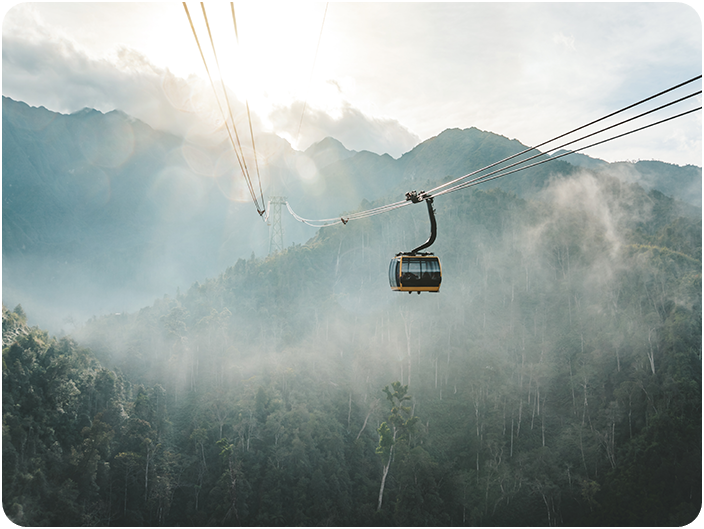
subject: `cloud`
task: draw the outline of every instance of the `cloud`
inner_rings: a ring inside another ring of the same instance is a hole
[[[172,133],[198,143],[205,141],[220,143],[227,139],[223,124],[223,117],[209,82],[195,76],[184,79],[154,65],[141,52],[122,46],[109,56],[94,58],[74,44],[68,37],[37,28],[28,33],[6,31],[3,35],[3,94],[14,99],[62,113],[71,113],[87,107],[106,112],[117,109],[145,122],[154,128]],[[365,149],[398,157],[418,143],[420,139],[394,120],[369,117],[346,102],[334,109],[326,111],[307,106],[299,139],[297,133],[304,104],[298,101],[287,107],[277,107],[268,117],[275,133],[304,148],[328,136],[333,136],[353,150]],[[247,131],[248,124],[245,105],[228,89],[229,104],[239,131]],[[252,113],[254,132],[265,128],[258,116]],[[220,94],[220,106],[227,115],[228,104]],[[340,92],[340,83],[333,81],[329,84]]]
[[[642,200],[643,195],[612,177],[598,177],[588,172],[581,172],[573,175],[556,177],[539,197],[545,204],[546,214],[541,222],[526,229],[519,237],[525,254],[543,262],[542,271],[553,269],[558,273],[567,276],[574,272],[583,278],[585,288],[580,295],[587,296],[607,288],[618,272],[624,268],[623,249],[627,242],[623,235],[653,214],[648,200]]]
[[[575,39],[573,35],[567,36],[561,32],[553,35],[553,41],[554,43],[563,47],[570,51],[575,51]]]
[[[701,22],[690,7],[674,3],[597,4],[341,3],[330,6],[313,76],[310,61],[320,26],[317,17],[310,52],[303,53],[268,23],[262,27],[242,25],[261,38],[247,56],[259,69],[246,68],[247,76],[261,84],[261,90],[232,85],[242,98],[247,91],[252,112],[259,112],[261,129],[282,135],[302,148],[331,134],[355,150],[367,149],[399,156],[421,139],[435,136],[447,128],[477,126],[533,145],[694,76],[701,68]],[[203,134],[215,129],[222,140],[221,120],[209,82],[188,73],[203,71],[181,8],[165,4],[124,4],[118,9],[106,4],[42,4],[18,5],[3,22],[3,94],[65,113],[89,106],[105,111],[118,108],[156,127],[180,134]],[[701,163],[701,119],[695,115],[660,127],[654,136],[643,135],[598,147],[589,154],[612,161],[628,158],[659,158],[673,163]],[[300,139],[297,133],[303,102],[308,101]],[[239,120],[247,127],[241,104],[233,98]],[[156,24],[174,31],[153,31]],[[130,44],[115,51],[116,41]],[[109,20],[110,24],[92,24],[96,20]],[[159,35],[145,41],[145,35]]]
[[[168,70],[155,67],[142,54],[127,48],[121,48],[110,58],[93,59],[72,44],[70,40],[55,35],[42,39],[33,39],[14,34],[3,34],[3,94],[34,106],[43,106],[56,112],[72,113],[88,106],[104,112],[118,109],[147,123],[155,129],[163,130],[185,137],[212,134],[220,128],[222,121],[213,110],[213,98],[209,88],[199,79],[184,80],[175,78]]]
[[[275,108],[269,117],[276,130],[285,135],[296,148],[302,150],[328,136],[332,136],[351,150],[367,150],[380,154],[387,153],[396,158],[407,152],[419,143],[420,139],[396,120],[388,118],[376,118],[365,114],[345,101],[336,111],[334,116],[327,112],[305,105],[299,101],[289,106]]]

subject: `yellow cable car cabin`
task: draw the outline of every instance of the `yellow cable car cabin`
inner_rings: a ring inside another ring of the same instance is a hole
[[[442,277],[441,266],[438,257],[430,253],[419,252],[435,242],[437,231],[434,210],[432,204],[434,199],[423,192],[413,191],[406,194],[406,199],[416,203],[426,200],[431,228],[431,234],[428,240],[422,245],[409,252],[398,253],[391,261],[389,269],[389,281],[392,291],[409,292],[439,292]]]
[[[441,265],[438,257],[431,254],[399,254],[391,260],[389,271],[389,280],[392,291],[413,292],[439,292],[442,276]]]

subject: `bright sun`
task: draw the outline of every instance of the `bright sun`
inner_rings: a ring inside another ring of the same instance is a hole
[[[220,88],[220,72],[225,83],[242,101],[247,100],[252,110],[264,115],[275,105],[287,105],[296,99],[303,100],[309,96],[311,75],[326,4],[301,4],[250,2],[234,4],[238,38],[236,38],[230,3],[212,4],[206,7],[206,13],[217,56],[216,62],[201,6],[197,3],[188,3],[188,9],[213,81]],[[186,78],[191,74],[208,78],[183,6],[179,4],[178,9],[173,6],[169,11],[170,23],[163,25],[170,28],[167,34],[161,33],[159,40],[151,39],[149,55],[165,65],[177,76]],[[315,78],[324,75],[317,63]]]

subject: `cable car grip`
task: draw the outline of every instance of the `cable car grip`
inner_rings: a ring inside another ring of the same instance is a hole
[[[406,199],[414,203],[417,203],[425,200],[427,204],[430,221],[431,233],[429,238],[425,243],[409,252],[412,255],[416,255],[422,250],[427,248],[432,245],[435,241],[437,233],[437,229],[434,209],[432,205],[433,201],[433,197],[426,195],[424,191],[418,192],[412,191],[406,193]]]

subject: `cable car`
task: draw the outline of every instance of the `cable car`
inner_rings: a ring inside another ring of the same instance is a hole
[[[389,280],[392,291],[413,292],[438,292],[440,288],[442,278],[441,265],[438,257],[431,254],[422,254],[400,253],[391,260],[389,271]]]
[[[426,200],[431,226],[431,234],[429,239],[422,245],[409,252],[400,252],[391,260],[389,268],[389,280],[392,291],[411,292],[438,292],[442,279],[442,272],[439,258],[431,253],[420,252],[432,245],[436,237],[436,222],[432,205],[433,198],[414,191],[406,194],[406,198],[415,203]]]

